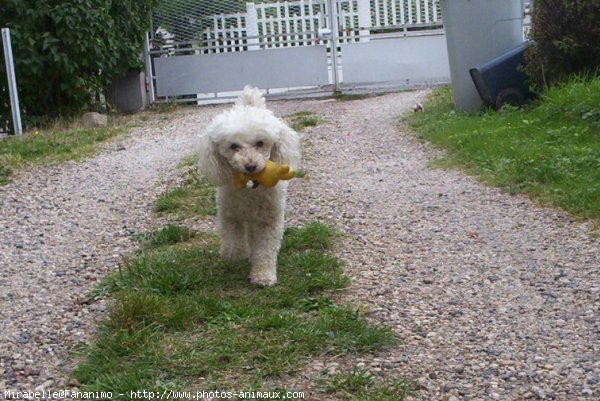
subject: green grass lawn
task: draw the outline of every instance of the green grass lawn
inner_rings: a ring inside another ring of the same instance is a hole
[[[75,160],[91,154],[97,149],[98,144],[116,136],[122,132],[121,128],[110,127],[106,128],[84,129],[40,132],[36,131],[27,133],[21,136],[12,136],[0,140],[0,185],[9,182],[13,171],[29,164],[40,163],[59,162],[69,160]]]
[[[507,108],[499,112],[491,111],[476,115],[453,112],[451,89],[447,87],[436,90],[425,104],[425,112],[415,113],[409,117],[409,122],[421,137],[446,150],[447,158],[435,161],[435,165],[458,166],[477,176],[484,182],[504,188],[512,193],[525,193],[545,204],[561,207],[576,216],[600,221],[600,78],[590,80],[574,79],[569,83],[547,90],[539,100],[523,110]]]
[[[218,256],[218,239],[208,234],[194,233],[173,225],[142,238],[143,247],[120,271],[108,277],[100,286],[99,293],[113,297],[108,318],[100,327],[96,342],[81,352],[85,359],[74,373],[84,391],[106,390],[116,393],[143,388],[181,390],[187,388],[221,389],[225,388],[266,390],[279,388],[279,380],[297,372],[314,356],[364,353],[383,349],[398,342],[390,328],[370,324],[355,307],[335,303],[336,294],[349,284],[339,260],[329,252],[336,234],[328,227],[316,222],[304,227],[287,229],[279,259],[279,284],[273,287],[261,288],[251,285],[248,279],[249,267],[247,263],[225,263]],[[363,400],[402,400],[409,387],[400,380],[377,382],[367,372],[351,372],[328,379],[322,387],[323,394],[340,394],[339,399],[351,399],[343,395],[359,384]]]

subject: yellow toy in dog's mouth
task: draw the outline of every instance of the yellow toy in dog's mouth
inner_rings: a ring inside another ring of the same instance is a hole
[[[248,173],[234,172],[234,183],[235,187],[241,189],[246,188],[248,181],[252,181],[256,184],[264,186],[266,188],[274,187],[280,180],[289,180],[295,177],[296,173],[290,170],[290,166],[283,164],[279,164],[267,159],[264,169],[257,173],[249,174]]]

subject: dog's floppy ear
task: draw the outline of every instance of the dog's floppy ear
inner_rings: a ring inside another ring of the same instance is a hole
[[[275,162],[281,164],[286,164],[290,166],[292,170],[298,170],[301,156],[300,151],[300,144],[298,134],[285,124],[282,121],[279,128],[279,137],[271,151],[271,159]]]
[[[232,177],[231,171],[227,164],[219,153],[217,144],[211,139],[210,130],[201,136],[198,160],[198,167],[200,172],[207,180],[210,183],[217,186],[223,185],[231,181]]]

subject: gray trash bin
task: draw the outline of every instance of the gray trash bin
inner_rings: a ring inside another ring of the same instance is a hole
[[[492,59],[504,53],[523,42],[523,5],[522,0],[442,0],[442,12],[449,58],[449,63],[456,110],[472,112],[480,111],[483,107],[483,103],[472,81],[469,70],[476,65]]]

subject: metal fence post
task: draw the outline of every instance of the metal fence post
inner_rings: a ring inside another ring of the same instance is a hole
[[[358,0],[357,7],[359,27],[360,28],[359,35],[360,35],[359,42],[370,42],[370,28],[372,24],[371,19],[371,6],[369,0]]]
[[[334,91],[337,91],[339,86],[338,55],[337,49],[339,36],[339,25],[337,11],[338,0],[327,0],[327,4],[329,9],[329,24],[331,31],[331,47],[332,67],[333,87]]]
[[[258,17],[257,13],[256,4],[252,2],[246,4],[247,15],[246,18],[246,22],[248,50],[260,50],[259,43],[260,45],[259,34]]]
[[[1,30],[7,76],[13,123],[14,131],[15,135],[22,135],[22,128],[16,79],[14,69],[13,57],[10,36],[10,32],[9,28],[2,28]]]
[[[154,80],[150,50],[150,45],[149,38],[150,34],[149,32],[145,34],[144,47],[144,55],[146,74],[146,79],[148,84],[148,88],[150,104],[155,104],[156,100],[154,89]]]

